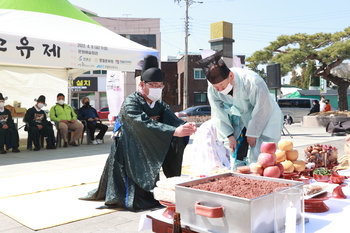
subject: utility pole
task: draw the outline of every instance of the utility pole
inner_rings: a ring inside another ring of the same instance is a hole
[[[189,0],[186,0],[186,7],[185,26],[185,46],[184,65],[184,77],[183,98],[183,109],[186,109],[188,106],[188,14]]]
[[[185,16],[185,45],[184,64],[184,72],[183,91],[183,109],[186,109],[188,106],[188,44],[189,28],[188,11],[189,5],[191,5],[193,3],[198,3],[202,4],[204,2],[199,2],[192,0],[184,0],[186,5]],[[180,0],[174,0],[174,2],[176,2],[180,3],[182,1]]]

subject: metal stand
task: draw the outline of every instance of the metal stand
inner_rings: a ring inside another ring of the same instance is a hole
[[[282,130],[283,136],[287,136],[286,135],[284,131],[285,129],[288,134],[288,137],[289,135],[292,139],[293,137],[292,136],[285,126],[285,124],[284,122]]]

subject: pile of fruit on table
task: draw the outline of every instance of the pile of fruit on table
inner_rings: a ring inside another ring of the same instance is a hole
[[[261,153],[259,154],[257,163],[252,163],[244,167],[238,167],[237,172],[242,173],[259,175],[268,177],[279,178],[288,177],[288,175],[294,173],[299,174],[303,172],[306,168],[310,170],[322,166],[332,167],[338,164],[337,155],[338,151],[336,147],[329,145],[324,145],[316,144],[312,146],[307,146],[305,149],[305,160],[300,160],[298,150],[294,149],[293,142],[288,140],[280,140],[277,145],[272,142],[263,142],[261,146]]]

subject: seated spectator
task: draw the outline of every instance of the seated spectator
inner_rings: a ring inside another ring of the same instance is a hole
[[[58,130],[60,130],[60,133],[64,141],[64,146],[62,147],[68,147],[68,135],[68,130],[74,130],[74,135],[71,140],[70,139],[69,145],[75,146],[79,146],[78,145],[75,141],[80,139],[79,138],[82,133],[84,127],[82,123],[79,121],[77,121],[77,116],[74,111],[72,107],[64,103],[65,102],[65,98],[64,94],[60,93],[57,96],[57,101],[56,105],[51,107],[50,112],[50,119],[58,123]]]
[[[43,137],[46,137],[47,144],[46,149],[56,149],[55,142],[55,138],[53,128],[51,122],[47,120],[46,113],[41,109],[46,105],[45,101],[46,97],[42,95],[36,100],[35,98],[36,104],[32,108],[28,109],[24,117],[24,122],[28,123],[28,129],[27,127],[28,135],[29,141],[33,141],[35,147],[33,151],[38,151],[41,149],[40,140],[40,135],[43,135]],[[28,145],[29,150],[31,147],[31,145]]]
[[[102,140],[105,134],[108,129],[108,126],[104,124],[98,122],[99,118],[98,117],[97,110],[90,105],[90,101],[88,97],[83,97],[81,101],[83,105],[79,110],[78,115],[78,119],[81,120],[85,120],[87,123],[87,127],[90,133],[90,139],[91,141],[94,145],[103,143],[102,142]],[[96,128],[101,129],[95,139],[94,133]]]
[[[6,154],[7,152],[4,148],[5,144],[6,146],[7,144],[10,149],[12,146],[12,152],[13,152],[17,153],[21,151],[18,149],[19,145],[19,137],[18,132],[12,118],[11,112],[3,106],[5,106],[5,101],[8,97],[3,97],[2,93],[0,93],[0,154]]]
[[[313,102],[313,106],[310,111],[308,115],[312,114],[313,113],[320,112],[320,105],[318,100],[314,100]]]
[[[331,106],[329,102],[329,99],[326,99],[325,102],[326,104],[324,109],[323,112],[331,111]]]

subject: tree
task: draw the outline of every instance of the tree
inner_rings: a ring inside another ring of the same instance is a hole
[[[276,41],[270,42],[269,46],[260,51],[256,51],[252,56],[245,60],[250,63],[247,66],[256,71],[259,65],[264,65],[274,63],[280,63],[282,76],[299,67],[307,66],[308,62],[312,61],[318,64],[314,72],[314,76],[322,78],[338,86],[338,102],[339,110],[348,110],[347,91],[350,84],[350,79],[337,76],[337,74],[331,72],[331,70],[340,65],[345,60],[350,58],[350,27],[344,29],[344,31],[332,33],[318,33],[311,35],[299,33],[291,36],[283,35],[279,36]]]

